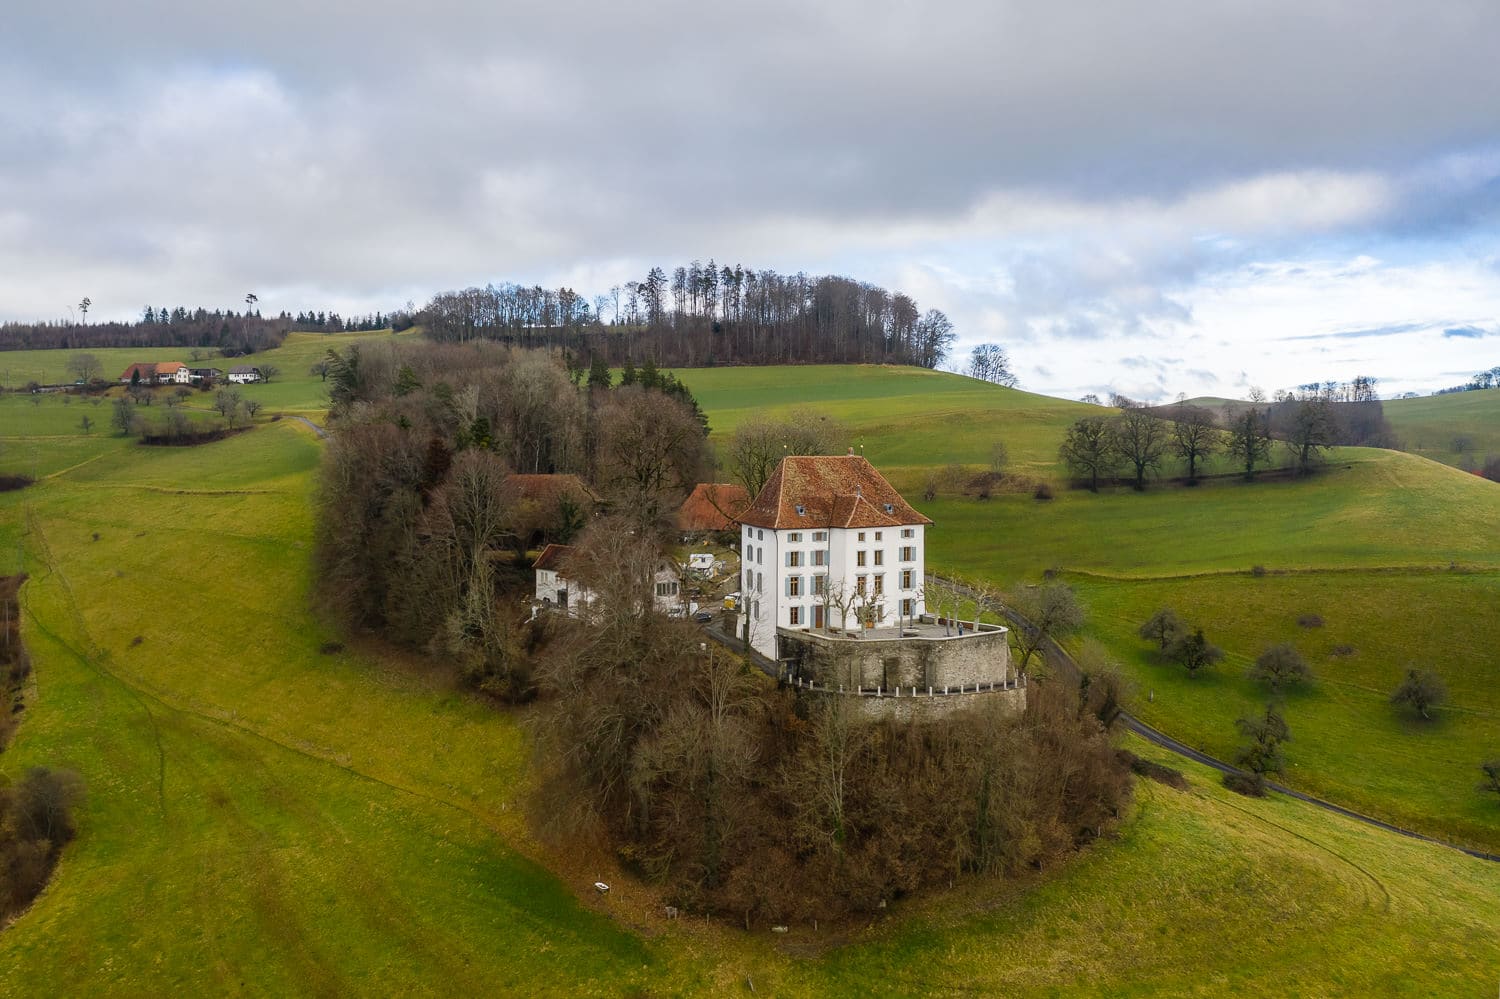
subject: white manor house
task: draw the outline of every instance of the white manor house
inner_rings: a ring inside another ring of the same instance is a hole
[[[986,624],[977,628],[929,615],[925,603],[925,534],[933,521],[913,508],[862,455],[785,457],[750,506],[740,516],[742,575],[737,633],[756,651],[779,662],[784,680],[808,691],[855,697],[866,715],[943,713],[970,701],[974,695],[997,694],[1012,711],[1024,706],[1025,680],[1010,669],[1007,628]]]
[[[739,631],[757,651],[771,658],[778,657],[777,628],[858,629],[861,623],[892,626],[902,619],[920,618],[923,614],[924,530],[932,521],[912,508],[864,457],[851,454],[840,456],[791,456],[783,460],[749,508],[741,514],[742,610]]]

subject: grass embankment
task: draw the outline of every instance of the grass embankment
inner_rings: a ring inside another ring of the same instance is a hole
[[[0,498],[0,571],[11,571],[20,541],[26,550],[25,631],[36,665],[37,693],[1,766],[11,776],[38,762],[78,769],[89,787],[78,838],[35,907],[0,935],[0,979],[8,994],[103,992],[387,993],[460,989],[480,994],[743,994],[749,976],[763,995],[860,995],[922,992],[1439,994],[1489,989],[1500,966],[1500,867],[1379,832],[1284,800],[1245,801],[1194,768],[1189,794],[1146,783],[1120,841],[1101,844],[1038,886],[968,883],[955,895],[891,909],[894,920],[846,932],[844,947],[807,959],[777,951],[827,945],[801,925],[785,938],[660,918],[641,888],[574,856],[554,858],[567,885],[528,859],[536,850],[519,816],[528,763],[517,717],[472,700],[409,662],[352,651],[320,655],[331,636],[309,609],[310,490],[318,449],[309,432],[287,421],[193,450],[143,449],[118,438],[73,432],[92,461],[52,457],[68,431],[32,439],[20,423],[33,408],[0,404],[0,471],[28,471],[32,454],[48,479]],[[973,538],[1009,530],[987,558],[1024,572],[1024,512],[1038,507],[1017,497],[938,510],[939,539],[971,509]],[[592,896],[585,884],[601,873],[616,886],[609,897]],[[1066,497],[1080,508],[1119,497]],[[1014,506],[1012,530],[994,512]]]

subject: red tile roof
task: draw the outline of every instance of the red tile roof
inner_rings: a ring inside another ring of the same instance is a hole
[[[505,478],[505,487],[518,499],[554,504],[566,497],[583,506],[600,503],[602,499],[575,474],[511,474]]]
[[[127,367],[120,377],[120,381],[125,382],[131,381],[134,374],[138,373],[140,381],[148,381],[155,377],[157,369],[156,362],[136,362]]]
[[[533,564],[533,570],[556,570],[560,565],[573,550],[573,546],[556,544],[547,544]]]
[[[732,483],[699,483],[680,507],[677,516],[678,529],[686,532],[721,531],[733,529],[737,523],[735,519],[750,503],[748,492],[743,486]]]
[[[903,525],[932,524],[931,520],[911,507],[864,457],[856,455],[836,456],[792,456],[784,458],[752,504],[739,518],[743,524],[773,529],[894,527]]]
[[[186,366],[180,362],[172,361],[167,362],[158,362],[155,367],[156,373],[160,376],[172,375]]]

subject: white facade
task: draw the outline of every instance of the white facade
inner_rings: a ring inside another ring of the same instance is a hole
[[[583,616],[595,598],[594,594],[575,580],[570,579],[554,569],[535,569],[535,598],[538,603],[557,607],[574,616]],[[662,564],[655,573],[652,581],[654,610],[677,617],[691,610],[685,602],[683,587],[675,566],[668,562]]]
[[[893,627],[899,618],[920,617],[925,611],[922,593],[925,569],[925,524],[916,523],[896,526],[781,530],[743,525],[741,531],[741,578],[740,633],[754,649],[773,659],[777,654],[776,628],[857,630],[862,610],[871,614],[878,625]]]
[[[236,368],[230,370],[228,377],[229,383],[240,384],[253,383],[261,380],[261,376],[258,369],[251,368],[247,370],[243,370]]]
[[[535,595],[538,602],[548,605],[554,605],[575,614],[579,608],[588,606],[592,599],[592,594],[576,583],[568,580],[554,569],[536,569],[535,574]]]

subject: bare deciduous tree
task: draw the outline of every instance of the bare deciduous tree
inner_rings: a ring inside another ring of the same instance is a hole
[[[966,372],[970,377],[1013,388],[1018,384],[1018,379],[1012,370],[1009,357],[1003,346],[993,343],[984,343],[975,346],[971,352]]]
[[[67,370],[74,375],[76,380],[85,384],[90,383],[100,378],[102,374],[102,364],[96,355],[87,352],[70,355],[67,364]]]
[[[1172,434],[1172,446],[1176,454],[1187,462],[1189,484],[1196,484],[1199,465],[1216,452],[1219,446],[1220,435],[1211,412],[1202,407],[1179,404],[1173,411]]]
[[[1287,431],[1287,445],[1295,457],[1297,470],[1302,473],[1309,472],[1324,451],[1333,446],[1337,432],[1337,426],[1332,403],[1322,395],[1302,400],[1296,407]]]
[[[1410,706],[1424,719],[1430,719],[1430,709],[1445,702],[1448,696],[1446,684],[1434,671],[1412,667],[1408,669],[1407,674],[1390,697],[1391,703],[1398,706]]]
[[[848,439],[848,431],[839,421],[815,409],[803,408],[794,411],[784,418],[751,417],[736,427],[727,449],[726,463],[732,476],[745,487],[752,499],[757,495],[782,459],[787,456],[841,453]]]
[[[1270,432],[1265,412],[1252,407],[1232,419],[1227,452],[1243,465],[1246,479],[1253,478],[1256,466],[1268,460],[1270,452]]]
[[[1115,439],[1115,428],[1111,421],[1102,417],[1084,417],[1069,427],[1064,441],[1059,450],[1060,456],[1074,476],[1087,479],[1091,491],[1097,492],[1100,478],[1112,473],[1118,463],[1118,451]]]
[[[1025,673],[1033,656],[1052,640],[1075,631],[1084,624],[1084,611],[1072,588],[1061,582],[1055,582],[1018,587],[1012,594],[1007,606],[1020,618],[1011,630],[1012,643],[1020,655],[1017,670]]]
[[[1311,673],[1304,659],[1291,643],[1277,643],[1266,648],[1247,672],[1247,677],[1253,681],[1266,683],[1273,691],[1295,684],[1305,682],[1311,678]]]
[[[1168,424],[1144,408],[1127,408],[1114,421],[1114,441],[1117,452],[1134,471],[1134,489],[1144,491],[1147,472],[1158,473],[1167,448],[1169,433]]]
[[[600,477],[622,511],[628,511],[640,527],[655,530],[695,484],[705,476],[710,465],[701,426],[683,405],[657,391],[632,388],[616,390],[600,411]]]

